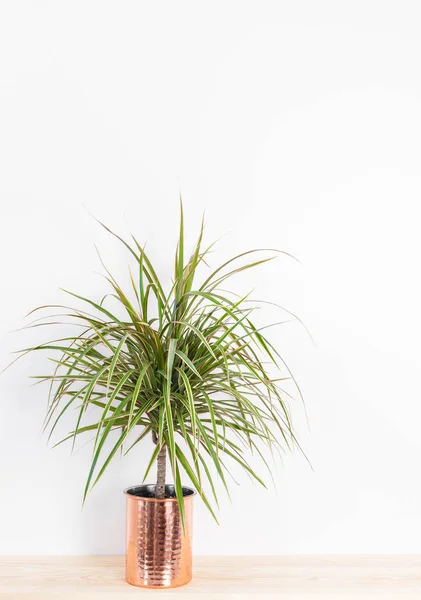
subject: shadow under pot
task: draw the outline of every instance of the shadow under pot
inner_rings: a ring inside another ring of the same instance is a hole
[[[183,530],[178,503],[173,485],[165,485],[166,498],[162,499],[155,498],[155,485],[140,485],[128,488],[124,491],[127,501],[126,580],[129,584],[140,587],[153,588],[171,588],[181,586],[189,583],[192,577],[192,533],[193,499],[196,492],[191,488],[183,487],[184,510],[185,516],[185,532]]]

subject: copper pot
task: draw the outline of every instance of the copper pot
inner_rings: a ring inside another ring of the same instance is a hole
[[[186,584],[192,579],[192,515],[194,490],[188,487],[183,487],[185,515],[185,532],[183,532],[179,509],[173,485],[166,485],[166,494],[169,498],[161,499],[154,498],[156,485],[141,485],[128,488],[124,491],[127,499],[127,540],[126,563],[126,579],[129,584],[141,587],[152,588],[169,588],[181,586]]]

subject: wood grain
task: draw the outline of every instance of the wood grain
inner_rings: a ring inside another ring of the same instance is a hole
[[[191,600],[202,598],[209,600],[259,598],[266,600],[280,599],[285,600],[372,600],[421,600],[421,556],[350,556],[214,557],[195,557],[193,581],[187,586],[170,590],[146,590],[133,587],[124,582],[124,557],[90,556],[57,557],[0,557],[0,598],[13,598],[25,600],[62,599],[86,600],[90,599],[121,600],[132,597],[150,600],[173,598]]]

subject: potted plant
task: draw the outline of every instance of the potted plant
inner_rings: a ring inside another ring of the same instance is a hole
[[[185,260],[183,212],[181,207],[179,237],[175,258],[174,281],[166,292],[144,249],[133,236],[130,244],[117,235],[136,262],[137,276],[131,276],[131,300],[108,271],[106,276],[111,292],[101,303],[68,291],[71,296],[84,303],[88,309],[60,307],[72,324],[79,326],[74,335],[28,348],[19,354],[42,350],[54,353],[55,371],[38,379],[50,383],[50,396],[45,425],[51,435],[65,412],[76,408],[74,429],[59,444],[69,440],[73,446],[78,437],[88,432],[94,437],[94,449],[83,497],[99,480],[116,453],[138,450],[140,441],[151,435],[155,446],[143,479],[147,479],[153,466],[157,462],[156,483],[134,485],[125,490],[127,501],[127,545],[126,578],[130,584],[145,587],[174,587],[188,583],[192,575],[192,548],[191,537],[193,496],[197,493],[215,518],[214,505],[218,504],[215,474],[228,491],[226,476],[232,460],[263,486],[263,481],[247,462],[245,448],[262,456],[262,444],[272,449],[290,447],[295,439],[283,393],[279,386],[280,374],[271,375],[269,370],[287,368],[277,351],[252,320],[254,305],[250,306],[248,296],[238,297],[224,290],[227,280],[238,273],[259,266],[273,258],[274,254],[248,262],[259,250],[247,251],[227,261],[197,283],[196,276],[212,246],[202,250],[203,222],[194,251]],[[30,326],[58,323],[46,315]],[[95,422],[86,422],[87,408],[94,409]],[[186,474],[194,489],[183,484],[182,473]],[[168,466],[172,476],[172,484],[167,479]],[[212,502],[204,489],[211,490]],[[110,436],[117,429],[117,437]]]

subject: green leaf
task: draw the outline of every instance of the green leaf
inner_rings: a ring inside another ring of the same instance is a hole
[[[135,405],[139,395],[141,385],[145,376],[146,372],[151,364],[152,363],[148,362],[144,366],[140,372],[139,376],[137,380],[135,389],[133,395],[128,422],[128,426],[130,427],[133,415]]]
[[[188,400],[189,415],[192,425],[193,435],[194,441],[194,445],[196,445],[196,427],[197,429],[196,420],[196,410],[194,400],[193,392],[188,378],[186,374],[181,369],[177,369],[183,381]]]
[[[174,469],[173,473],[174,479],[174,485],[179,509],[183,532],[186,533],[185,528],[185,520],[184,499],[183,492],[178,463],[177,461],[174,461]]]
[[[127,339],[128,335],[127,333],[126,333],[120,342],[116,350],[111,362],[107,381],[107,396],[108,394],[110,385],[116,364],[118,360],[120,352],[123,346]]]
[[[169,444],[168,442],[168,452],[172,467],[175,471],[175,447],[174,430],[171,406],[171,382],[173,365],[177,343],[176,339],[172,338],[169,342],[169,346],[167,359],[166,376],[166,382],[164,388],[165,414]]]
[[[197,492],[217,523],[219,524],[216,516],[204,492],[202,487],[201,487],[192,467],[178,445],[176,445],[176,449],[177,457],[180,463],[190,479]]]
[[[185,353],[180,350],[176,350],[176,355],[180,357],[183,362],[188,366],[199,379],[203,379],[202,378],[200,374],[192,362]]]

